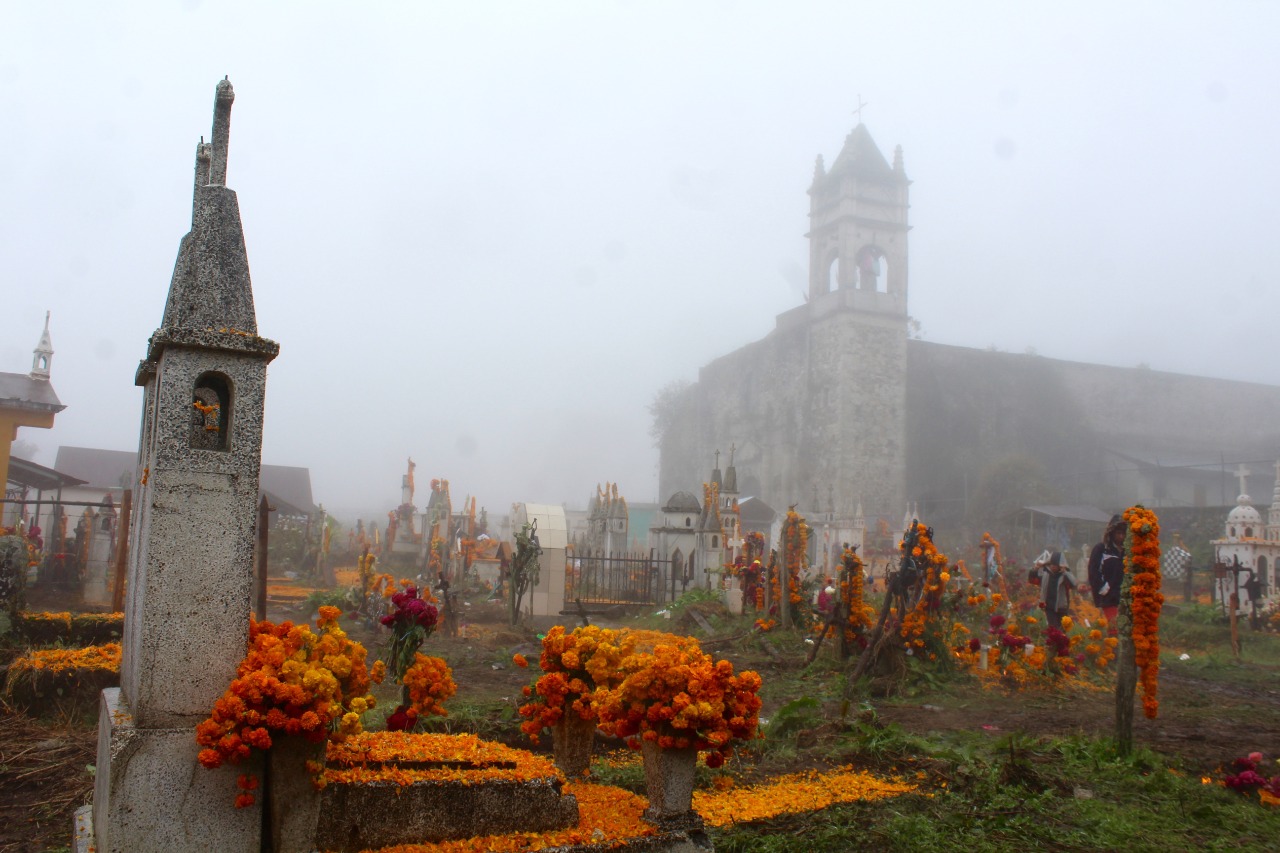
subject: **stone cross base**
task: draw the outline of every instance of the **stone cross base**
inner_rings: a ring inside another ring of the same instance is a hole
[[[237,774],[261,771],[253,764],[209,770],[199,764],[194,725],[175,728],[144,728],[137,726],[117,687],[102,691],[91,835],[96,853],[258,853],[261,847],[261,804],[239,809],[234,806]]]

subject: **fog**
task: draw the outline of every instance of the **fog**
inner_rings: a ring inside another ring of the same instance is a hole
[[[1280,384],[1270,319],[1280,313],[1280,241],[1274,144],[1280,99],[1279,6],[1254,3],[996,4],[708,3],[9,3],[0,8],[0,256],[5,284],[0,323],[0,371],[26,372],[48,309],[52,311],[52,384],[66,406],[53,429],[20,432],[49,466],[59,445],[137,449],[141,396],[132,374],[159,322],[179,241],[189,227],[194,146],[209,133],[215,83],[227,74],[235,88],[227,184],[239,194],[261,333],[283,347],[268,376],[264,462],[310,467],[315,500],[353,515],[391,510],[409,456],[419,479],[449,478],[456,503],[472,494],[493,514],[520,500],[582,505],[606,479],[631,501],[660,500],[647,406],[661,387],[772,330],[775,316],[805,299],[808,189],[818,154],[830,165],[859,115],[887,158],[900,143],[912,185],[910,311],[928,341]]]

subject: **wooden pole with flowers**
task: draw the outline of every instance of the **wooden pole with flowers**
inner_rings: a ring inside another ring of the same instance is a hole
[[[781,532],[784,557],[783,572],[775,575],[778,585],[775,594],[783,627],[790,628],[797,622],[804,599],[800,591],[800,574],[808,562],[808,539],[809,527],[804,519],[792,506],[787,512]]]
[[[1141,682],[1143,710],[1146,717],[1154,719],[1158,712],[1158,681],[1159,659],[1158,626],[1163,597],[1160,591],[1161,581],[1159,523],[1155,514],[1141,505],[1136,505],[1124,511],[1123,518],[1128,527],[1125,543],[1124,576],[1118,615],[1119,643],[1116,694],[1116,742],[1119,755],[1129,755],[1133,748],[1134,701],[1137,684]]]

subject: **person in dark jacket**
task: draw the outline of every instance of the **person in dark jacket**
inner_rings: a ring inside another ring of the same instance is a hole
[[[1116,624],[1123,574],[1124,543],[1126,534],[1126,525],[1120,515],[1114,515],[1105,530],[1102,540],[1093,547],[1088,564],[1088,580],[1094,603],[1102,611],[1108,622],[1108,632],[1114,636],[1117,629]]]

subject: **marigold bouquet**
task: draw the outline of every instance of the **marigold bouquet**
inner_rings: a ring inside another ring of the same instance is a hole
[[[455,694],[457,687],[450,668],[443,659],[417,653],[413,664],[405,671],[401,681],[407,694],[407,702],[396,709],[387,721],[388,730],[411,730],[419,719],[432,715],[447,716],[448,712],[443,706],[443,702]]]
[[[757,694],[762,682],[758,674],[749,670],[736,675],[730,661],[714,659],[689,642],[658,646],[651,653],[637,652],[624,659],[619,668],[622,678],[615,688],[598,691],[596,699],[601,728],[613,735],[656,742],[662,748],[694,748],[708,751],[707,765],[718,768],[732,751],[732,739],[747,740],[757,735],[760,700]]]
[[[520,728],[536,742],[543,729],[550,728],[560,722],[567,710],[571,710],[584,720],[596,719],[593,695],[598,687],[609,687],[616,683],[618,666],[628,652],[621,644],[619,632],[594,626],[583,626],[566,633],[564,626],[554,626],[545,634],[539,665],[544,673],[533,685],[524,687],[524,696],[530,700],[519,708],[519,714],[525,718]],[[627,648],[634,648],[635,638],[631,638]]]
[[[381,682],[386,670],[380,661],[368,667],[364,646],[349,639],[338,624],[339,608],[325,606],[320,608],[316,632],[307,625],[251,620],[249,650],[237,669],[237,676],[214,707],[211,716],[196,727],[197,742],[205,748],[199,754],[200,763],[211,770],[225,763],[238,764],[250,756],[252,749],[268,750],[279,734],[300,735],[317,744],[327,739],[337,742],[362,730],[360,715],[376,703],[369,691],[371,682]],[[236,800],[238,808],[253,804],[252,788],[244,783]]]

